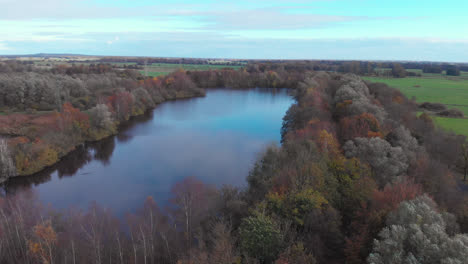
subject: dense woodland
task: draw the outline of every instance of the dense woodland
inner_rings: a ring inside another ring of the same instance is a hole
[[[116,71],[103,65],[84,67],[57,67],[40,73],[23,65],[1,65],[0,76],[1,107],[14,113],[2,117],[4,138],[0,143],[1,173],[19,174],[39,160],[49,164],[79,142],[100,138],[116,130],[116,125],[164,100],[203,94],[200,88],[215,88],[284,87],[293,88],[296,101],[284,116],[281,146],[272,146],[265,151],[247,177],[248,187],[243,189],[226,186],[218,189],[190,177],[173,186],[170,204],[160,208],[150,196],[136,212],[129,212],[123,219],[94,203],[85,211],[72,209],[59,211],[40,204],[33,193],[25,192],[0,199],[0,263],[277,263],[370,263],[374,264],[407,263],[465,263],[468,258],[468,202],[467,186],[461,177],[468,172],[468,150],[465,138],[439,130],[427,114],[416,115],[417,105],[398,91],[383,84],[366,83],[354,74],[329,73],[287,64],[273,66],[265,64],[250,65],[240,70],[177,72],[163,78],[146,78],[129,71]],[[4,89],[23,90],[12,97]]]

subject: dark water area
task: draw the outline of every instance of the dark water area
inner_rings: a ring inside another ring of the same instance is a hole
[[[217,89],[207,91],[207,97],[167,102],[160,105],[152,111],[142,116],[134,118],[122,127],[118,135],[101,141],[87,144],[78,148],[53,167],[30,177],[15,178],[7,182],[4,187],[7,194],[12,194],[26,190],[34,190],[41,201],[56,208],[76,207],[86,209],[92,200],[118,214],[140,208],[146,197],[151,196],[160,204],[167,203],[172,185],[186,177],[193,176],[204,182],[218,186],[228,184],[241,187],[246,185],[246,176],[260,153],[270,144],[275,143],[279,144],[282,119],[293,100],[285,89],[265,89],[237,90]]]

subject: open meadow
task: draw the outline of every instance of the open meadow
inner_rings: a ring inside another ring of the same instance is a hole
[[[126,69],[127,67],[131,68],[136,67],[141,75],[153,77],[164,76],[180,69],[187,71],[194,71],[217,70],[226,68],[235,69],[239,69],[245,65],[245,62],[237,62],[233,64],[229,61],[207,61],[207,64],[172,63],[150,63],[146,65],[138,64],[137,62],[127,61],[120,62],[104,62],[105,64],[109,64],[116,68]],[[89,57],[78,57],[64,58],[60,57],[56,58],[52,57],[53,58],[36,57],[28,58],[36,67],[40,67],[45,69],[49,69],[56,66],[61,65],[69,64],[89,66],[89,65],[94,64],[102,63],[99,58]]]
[[[403,92],[409,98],[414,98],[419,103],[426,102],[441,103],[447,105],[448,108],[456,108],[460,110],[468,117],[468,72],[462,72],[460,76],[447,76],[440,74],[422,74],[422,77],[391,78],[373,77],[362,77],[368,81],[385,83],[392,87],[396,88]],[[433,119],[442,127],[453,131],[458,134],[468,135],[468,119],[439,117]],[[407,70],[410,71],[422,71],[420,70]]]
[[[153,63],[153,64],[145,66],[144,69],[139,71],[142,74],[148,76],[155,77],[168,74],[177,70],[182,69],[188,71],[216,70],[225,68],[238,69],[242,67],[238,65],[220,64],[185,64],[163,63]]]

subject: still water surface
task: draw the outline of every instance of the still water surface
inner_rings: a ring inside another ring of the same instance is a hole
[[[285,89],[281,90],[264,89],[242,90],[217,89],[207,91],[207,97],[175,101],[163,103],[146,115],[134,119],[124,126],[120,135],[81,147],[66,157],[55,166],[37,175],[11,180],[5,187],[8,194],[31,188],[35,190],[40,200],[57,208],[76,207],[85,208],[93,201],[97,201],[101,206],[109,207],[118,214],[140,207],[147,196],[153,196],[158,203],[165,203],[170,195],[171,185],[188,176],[193,176],[205,182],[219,186],[226,184],[244,187],[246,177],[258,155],[269,143],[279,143],[282,118],[293,101]]]

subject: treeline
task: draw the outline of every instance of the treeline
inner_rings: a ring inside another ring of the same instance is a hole
[[[265,68],[250,68],[238,70],[227,69],[204,71],[191,71],[186,73],[198,87],[211,88],[222,88],[220,87],[231,88],[245,89],[258,87],[265,88],[288,88],[295,89],[298,85],[298,83],[304,79],[304,72],[300,71],[280,69],[272,70]]]
[[[46,73],[50,72],[56,74],[65,74],[70,75],[80,73],[87,73],[85,74],[94,73],[98,74],[107,73],[112,71],[112,65],[108,64],[96,64],[90,63],[89,65],[68,63],[70,64],[60,64],[45,68],[35,66],[33,61],[26,61],[8,60],[0,62],[0,73],[28,72]]]
[[[326,71],[330,72],[351,73],[359,75],[373,76],[394,77],[401,78],[409,76],[418,77],[422,76],[421,73],[407,70],[411,69],[419,69],[424,73],[435,73],[440,74],[444,71],[446,75],[453,76],[459,76],[462,71],[468,71],[468,65],[460,63],[414,62],[386,62],[364,61],[338,61],[316,60],[296,60],[292,61],[284,60],[230,60],[222,63],[223,64],[235,66],[243,66],[248,72],[257,71],[264,72],[269,71],[280,72],[284,71],[289,72]],[[154,63],[159,63],[205,65],[213,64],[212,60],[206,59],[182,58],[153,58],[131,57],[105,57],[95,61],[85,61],[87,64],[100,70],[106,69],[142,70],[145,65],[150,65]],[[12,66],[13,70],[32,71],[35,69],[32,61],[20,61],[12,60],[3,62]],[[73,65],[74,69],[68,71],[71,71],[88,66],[82,66],[84,61],[68,61],[67,65]],[[0,64],[0,73],[5,71]],[[50,67],[58,67],[50,64],[45,64]]]
[[[396,63],[400,64],[403,68],[408,69],[419,69],[424,71],[425,73],[428,69],[432,69],[431,68],[435,71],[438,69],[442,70],[439,72],[431,72],[434,73],[440,73],[447,70],[455,68],[459,69],[461,71],[468,71],[468,64],[464,63],[454,63],[434,62],[380,62],[377,64],[379,68],[392,68],[395,63]]]
[[[5,198],[0,204],[0,263],[175,263],[374,263],[378,264],[411,263],[464,263],[468,256],[468,201],[465,183],[461,181],[457,169],[468,167],[466,140],[463,136],[449,134],[435,127],[430,117],[424,114],[415,116],[417,105],[398,91],[383,84],[366,83],[356,76],[319,72],[308,72],[297,84],[295,96],[297,102],[290,108],[284,118],[281,147],[272,146],[260,157],[247,178],[248,185],[245,190],[226,186],[218,189],[189,177],[173,186],[171,200],[165,208],[158,207],[151,198],[147,199],[141,209],[117,219],[111,212],[94,204],[85,212],[70,210],[60,212],[41,206],[35,198],[22,194]],[[209,77],[207,83],[216,86],[215,79],[225,77],[223,84],[231,84],[230,78],[247,76],[249,80],[255,80],[260,72],[249,75],[242,71],[210,71],[202,73],[187,73],[197,84],[201,77]]]
[[[405,68],[408,69],[422,69],[423,71],[431,68],[434,70],[440,69],[442,71],[450,71],[454,69],[456,69],[460,71],[468,71],[468,65],[464,63],[402,63]],[[433,73],[441,73],[439,72],[430,72]]]
[[[422,75],[413,71],[406,71],[410,69],[419,69],[426,73],[441,73],[445,71],[447,75],[458,76],[461,71],[468,71],[468,65],[464,64],[433,63],[419,62],[384,62],[362,61],[255,61],[247,64],[246,69],[259,69],[262,71],[266,70],[281,71],[281,70],[306,72],[307,71],[322,71],[346,73],[350,73],[358,75],[377,76],[403,78],[409,76],[419,77]]]
[[[460,76],[460,67],[452,65],[444,67],[443,67],[440,65],[427,65],[423,67],[422,71],[425,73],[429,73],[442,74],[442,73],[445,69],[446,72],[446,75],[453,76]]]
[[[140,66],[145,65],[149,65],[155,63],[181,64],[207,65],[212,64],[212,60],[208,59],[186,58],[154,58],[148,57],[150,58],[140,57],[104,57],[99,60],[100,63],[135,63]],[[233,60],[227,60],[224,64],[235,66],[242,66],[247,61]]]

